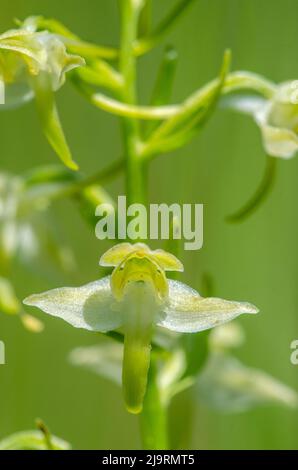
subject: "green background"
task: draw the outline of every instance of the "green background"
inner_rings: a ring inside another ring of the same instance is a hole
[[[186,271],[182,279],[200,289],[202,275],[207,272],[212,276],[216,296],[253,302],[260,307],[261,315],[240,320],[247,334],[247,341],[238,355],[246,364],[263,369],[297,389],[298,385],[298,367],[290,364],[290,342],[298,338],[297,293],[298,267],[297,239],[298,159],[278,162],[278,175],[272,194],[259,210],[246,222],[235,226],[224,223],[225,216],[242,205],[253,192],[262,177],[265,161],[259,131],[249,118],[218,110],[200,136],[184,149],[160,158],[152,164],[150,174],[151,199],[158,202],[201,202],[205,204],[205,237],[203,250],[185,253]],[[45,318],[46,331],[38,336],[25,331],[18,322],[0,315],[0,339],[6,343],[7,365],[0,367],[0,438],[16,431],[33,427],[34,417],[42,417],[56,434],[70,441],[75,448],[96,449],[136,448],[140,447],[137,418],[127,415],[123,405],[120,390],[104,380],[68,364],[67,355],[73,347],[95,343],[99,340],[93,334],[73,329],[63,322]],[[179,60],[173,100],[178,102],[200,85],[217,75],[224,49],[230,47],[233,53],[233,69],[244,69],[260,73],[277,82],[298,77],[297,46],[298,1],[292,0],[198,0],[167,40],[178,48]],[[191,447],[215,449],[298,448],[297,412],[272,406],[237,415],[223,415],[209,411],[198,405]],[[84,172],[91,174],[121,155],[121,138],[117,119],[91,107],[67,84],[57,96],[64,127],[75,158]],[[1,0],[0,31],[11,28],[13,19],[38,14],[59,19],[84,38],[101,43],[117,45],[119,20],[116,0]],[[40,164],[56,162],[56,157],[42,136],[33,103],[20,109],[0,114],[0,154],[1,170],[20,172]],[[98,260],[105,247],[84,223],[71,203],[63,200],[55,206],[56,218],[64,239],[75,251],[78,265],[74,283],[83,284],[98,277]],[[55,275],[40,276],[33,268],[30,274],[17,266],[13,274],[20,298],[33,292],[61,285],[66,281]],[[142,102],[148,100],[162,49],[158,48],[140,61],[139,89]],[[183,396],[172,404],[172,422],[183,426],[181,419],[187,412],[187,398]],[[157,20],[172,4],[173,0],[154,0],[154,15]],[[122,178],[108,187],[114,194],[123,193],[123,183]]]

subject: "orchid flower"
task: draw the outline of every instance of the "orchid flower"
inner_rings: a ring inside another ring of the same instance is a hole
[[[57,36],[46,31],[36,32],[24,28],[7,31],[0,35],[0,80],[5,90],[5,105],[0,105],[7,108],[19,106],[35,97],[38,111],[44,133],[50,144],[66,166],[74,170],[78,168],[72,157],[61,126],[55,103],[54,94],[65,82],[65,73],[85,63],[80,56],[68,54],[65,45]]]
[[[26,305],[38,307],[46,313],[63,319],[75,327],[98,332],[106,332],[122,328],[124,335],[124,347],[122,377],[124,397],[128,410],[133,413],[139,413],[142,409],[142,405],[147,383],[147,377],[150,361],[151,341],[156,326],[183,333],[192,333],[202,331],[227,322],[244,313],[254,314],[258,312],[257,308],[250,303],[229,301],[217,298],[203,298],[195,290],[181,282],[172,280],[166,278],[166,271],[183,271],[183,265],[175,256],[162,250],[151,251],[144,243],[121,243],[108,250],[100,259],[100,265],[114,268],[112,274],[94,282],[76,288],[64,287],[27,297],[24,301]]]
[[[210,353],[207,361],[197,381],[197,390],[200,401],[212,408],[222,412],[243,412],[251,409],[255,407],[270,404],[277,404],[293,408],[298,408],[298,395],[296,391],[287,385],[263,371],[252,367],[248,367],[232,355],[229,350],[237,347],[244,343],[245,339],[244,333],[240,326],[235,323],[221,326],[213,330],[209,338],[209,345]]]
[[[272,92],[272,96],[268,99],[256,97],[245,97],[229,98],[230,106],[239,111],[253,115],[254,118],[261,130],[264,147],[268,155],[285,159],[291,158],[298,152],[298,80],[283,82],[285,83],[278,84]]]
[[[261,131],[264,148],[268,156],[263,177],[259,186],[250,200],[239,210],[227,218],[230,222],[236,222],[244,219],[256,209],[269,193],[273,185],[276,172],[276,159],[271,157],[286,159],[294,157],[298,150],[298,81],[295,80],[282,83],[278,85],[272,85],[266,99],[261,97],[251,96],[228,97],[224,101],[228,107],[247,114],[252,115],[254,119]]]

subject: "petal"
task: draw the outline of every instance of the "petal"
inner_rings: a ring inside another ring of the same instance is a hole
[[[52,89],[55,91],[62,86],[65,80],[65,74],[72,69],[85,64],[84,59],[77,55],[72,55],[68,53],[64,44],[55,34],[48,33],[47,31],[35,32],[24,30],[12,30],[0,36],[0,50],[13,53],[21,58],[27,64],[30,75],[35,76],[42,72],[48,72],[50,77]],[[4,77],[7,68],[7,74],[11,73],[12,64],[9,62],[13,59],[8,60],[4,56]]]
[[[0,98],[0,110],[12,109],[17,108],[30,101],[34,98],[34,94],[26,82],[21,83],[13,83],[6,85],[3,84],[2,91],[3,89],[3,99],[1,103],[1,95]],[[1,88],[1,81],[0,86]],[[1,89],[0,92],[1,94]]]
[[[266,100],[258,96],[250,95],[242,96],[227,96],[221,99],[221,103],[223,107],[234,110],[238,112],[246,114],[253,115],[260,109],[266,105]]]
[[[244,302],[237,302],[216,298],[204,298],[199,295],[197,291],[178,281],[168,280],[169,288],[169,301],[159,319],[158,325],[174,331],[191,333],[205,330],[214,327],[232,320],[241,314],[245,313],[256,314],[258,310],[254,305]]]
[[[121,263],[124,259],[128,255],[134,252],[140,252],[146,254],[148,254],[153,257],[154,261],[158,263],[165,271],[184,271],[183,265],[175,256],[161,249],[159,249],[152,251],[146,244],[142,243],[130,244],[132,243],[121,243],[109,249],[106,253],[105,252],[102,256],[99,263],[102,266],[109,266],[114,267]]]
[[[41,122],[44,134],[52,147],[63,162],[67,167],[73,170],[77,170],[78,168],[77,164],[73,161],[60,121],[55,102],[54,95],[51,86],[51,79],[48,73],[42,73],[37,77],[32,80],[32,82],[35,94],[37,107]]]
[[[236,322],[224,324],[212,330],[212,332],[209,336],[209,346],[212,351],[224,351],[232,348],[236,348],[242,345],[245,340],[245,336],[244,331],[240,324]]]
[[[286,129],[274,127],[267,125],[262,125],[261,128],[263,143],[266,151],[270,156],[283,158],[288,159],[294,157],[298,150],[298,137],[293,131]]]
[[[135,245],[134,245],[130,243],[121,243],[114,246],[110,249],[105,252],[101,257],[99,263],[102,266],[108,267],[112,267],[116,266],[121,263],[121,262],[126,256],[134,251],[135,251]]]
[[[152,255],[157,263],[166,271],[178,271],[183,272],[184,270],[183,264],[182,264],[178,258],[177,258],[172,254],[165,251],[161,249],[157,249],[159,250],[152,251]]]
[[[5,32],[0,35],[0,42],[4,40],[11,39],[22,39],[22,38],[27,36],[27,37],[32,35],[32,32],[24,29],[12,29]]]
[[[51,80],[51,85],[53,90],[56,91],[65,83],[65,74],[72,69],[85,65],[85,62],[83,58],[77,55],[69,55],[64,44],[56,35],[46,32],[35,33],[35,39],[40,49],[44,54],[44,58],[42,70],[48,72]]]
[[[2,73],[6,78],[9,77],[9,81],[12,81],[14,74],[18,73],[21,64],[26,64],[30,74],[34,75],[38,74],[43,64],[45,55],[39,46],[35,38],[35,35],[27,31],[19,30],[11,30],[0,36],[0,50],[2,61]]]
[[[66,287],[55,289],[39,294],[32,295],[28,297],[23,301],[25,305],[34,306],[39,308],[50,315],[61,318],[75,327],[96,331],[105,332],[119,328],[122,323],[122,317],[118,309],[110,289],[110,275],[102,279],[77,288],[70,288]]]

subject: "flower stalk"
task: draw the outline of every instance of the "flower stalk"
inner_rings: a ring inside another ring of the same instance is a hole
[[[31,17],[21,24],[22,31],[18,40],[24,45],[29,37],[36,42],[48,59],[44,62],[32,56],[31,42],[25,52],[25,82],[35,96],[43,130],[49,142],[65,165],[74,170],[78,168],[73,160],[61,127],[53,95],[63,84],[66,72],[81,65],[87,64],[71,73],[72,82],[90,103],[121,118],[124,149],[123,158],[105,170],[88,178],[66,174],[46,201],[51,201],[58,197],[73,196],[88,203],[92,210],[92,224],[94,220],[94,206],[108,196],[96,183],[117,174],[125,166],[127,201],[129,205],[137,203],[147,204],[147,172],[150,159],[183,146],[194,137],[207,121],[223,96],[248,89],[260,95],[266,101],[274,100],[276,85],[260,76],[246,72],[229,73],[230,51],[225,52],[219,75],[179,104],[169,104],[176,64],[176,53],[172,48],[166,50],[149,107],[139,105],[137,93],[137,58],[156,46],[194,0],[177,0],[169,14],[155,29],[151,29],[150,0],[119,0],[121,17],[121,36],[119,49],[99,46],[83,41],[56,20],[47,20],[41,17]],[[175,394],[191,385],[206,361],[208,335],[197,333],[230,321],[242,313],[257,314],[257,308],[248,303],[229,301],[212,297],[202,298],[199,293],[179,281],[167,278],[165,271],[183,271],[183,266],[174,256],[161,250],[152,251],[142,243],[116,245],[102,256],[101,265],[114,268],[111,275],[77,288],[61,288],[28,297],[24,304],[38,307],[48,314],[62,318],[75,327],[103,333],[120,341],[123,349],[122,378],[123,395],[128,411],[140,414],[143,446],[148,449],[166,449],[169,445],[167,431],[167,411],[170,400]],[[155,332],[157,327],[180,333],[195,333],[176,342],[176,353],[183,349],[185,364],[168,388],[161,385],[160,372],[162,368],[156,357]],[[265,108],[258,125],[270,130],[287,121],[286,129],[296,141],[297,123],[290,120],[288,105],[283,95],[272,110],[275,120]],[[270,165],[257,197],[239,214],[244,216],[255,208],[270,186],[273,169]],[[7,50],[12,50],[10,42],[15,32],[0,37],[0,53],[5,59]],[[11,76],[5,66],[1,74],[9,87]],[[171,239],[171,252],[179,249]],[[109,97],[100,89],[106,89]],[[68,53],[80,54],[81,58]],[[36,189],[33,184],[31,189],[33,193]],[[47,183],[59,183],[53,180]]]
[[[119,66],[123,79],[123,85],[121,93],[122,101],[131,105],[135,105],[137,100],[136,83],[136,59],[133,52],[133,45],[137,37],[139,15],[141,10],[142,2],[131,0],[121,0],[120,4],[121,16],[121,44],[120,51]],[[146,171],[139,157],[140,132],[138,119],[133,118],[125,118],[123,121],[123,131],[124,149],[126,164],[126,183],[128,204],[138,203],[146,204]]]

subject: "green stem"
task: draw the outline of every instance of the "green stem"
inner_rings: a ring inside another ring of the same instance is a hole
[[[136,81],[136,60],[134,56],[133,46],[137,37],[139,15],[142,5],[142,1],[130,0],[121,0],[122,28],[120,58],[120,71],[124,81],[121,97],[123,102],[132,105],[137,104]],[[123,121],[123,131],[126,167],[126,184],[128,204],[141,203],[146,204],[147,184],[147,171],[146,164],[140,157],[140,124],[138,120],[126,117]],[[167,447],[167,437],[164,411],[159,403],[159,392],[156,381],[156,374],[151,357],[150,370],[147,381],[147,387],[142,415],[142,437],[144,447],[149,448],[163,449]],[[136,335],[136,340],[140,332],[133,331],[130,327],[125,335],[125,348],[123,369],[126,397],[132,391],[127,387],[134,382],[134,376],[129,375],[135,373],[133,364],[142,359],[140,354],[133,356],[130,361],[130,351],[129,342],[132,342],[131,334]],[[142,347],[143,351],[150,354],[150,349]],[[135,393],[141,396],[141,392],[136,389]],[[130,373],[127,367],[133,368]],[[151,308],[147,304],[146,308]],[[134,399],[134,393],[131,398]]]
[[[143,410],[140,416],[141,435],[143,448],[149,450],[164,450],[168,449],[167,410],[161,399],[157,381],[157,367],[155,359],[152,356],[148,377],[148,385],[143,405]]]
[[[152,34],[151,34],[146,37],[141,38],[136,42],[134,50],[136,55],[142,55],[149,51],[159,44],[167,33],[168,33],[182,15],[187,9],[195,0],[180,0],[175,4],[173,8],[170,12],[161,22],[155,29]]]
[[[103,169],[92,175],[86,178],[81,180],[74,184],[70,191],[74,193],[74,194],[78,193],[83,189],[85,189],[90,186],[96,184],[101,184],[106,183],[115,177],[119,175],[123,169],[124,163],[124,159],[120,158]]]
[[[87,74],[85,70],[85,75],[84,79],[77,73],[72,76],[72,82],[80,93],[92,104],[98,108],[121,117],[153,121],[167,120],[160,129],[155,137],[164,135],[166,130],[167,135],[172,129],[181,123],[201,106],[203,106],[219,87],[220,79],[215,79],[208,83],[202,88],[198,89],[181,103],[165,105],[160,103],[156,103],[150,106],[135,104],[130,104],[129,101],[125,102],[121,102],[93,90],[90,86],[94,84],[89,75],[89,82],[86,78]],[[275,85],[262,77],[248,72],[234,72],[226,76],[222,84],[221,90],[221,94],[224,95],[237,91],[252,91],[260,94],[266,98],[271,98],[275,91]],[[167,94],[171,88],[169,83],[168,88],[164,88]],[[93,70],[92,73],[97,74]]]
[[[121,96],[124,103],[133,105],[137,103],[136,82],[136,59],[133,53],[133,45],[137,36],[138,24],[141,2],[136,2],[132,0],[121,0],[122,24],[120,59],[120,70],[122,74],[124,83]],[[128,204],[137,203],[146,203],[146,169],[139,156],[140,138],[139,121],[133,118],[125,118],[123,121],[123,127],[124,145],[126,164],[126,183]]]
[[[89,93],[81,87],[80,90],[89,101],[95,106],[105,111],[119,116],[132,118],[136,119],[151,120],[159,120],[168,118],[176,114],[179,109],[179,105],[157,106],[144,106],[128,105],[124,103],[121,103],[113,99],[108,97],[101,93]]]
[[[30,192],[32,192],[32,199],[37,191],[38,186],[46,185],[48,183],[58,184],[52,194],[48,194],[48,200],[52,202],[59,199],[67,197],[73,197],[80,196],[81,193],[92,186],[106,183],[120,174],[124,166],[124,159],[118,159],[103,169],[92,175],[85,178],[73,173],[68,172],[63,169],[62,171],[53,169],[52,175],[49,176],[49,169],[45,174],[45,179],[43,179],[42,168],[40,178],[38,174],[25,176],[26,191],[27,189],[26,198],[30,198]]]
[[[49,430],[43,421],[39,419],[36,420],[36,425],[39,430],[43,433],[44,438],[46,447],[47,447],[47,450],[54,450],[54,447],[52,442],[52,438]]]

